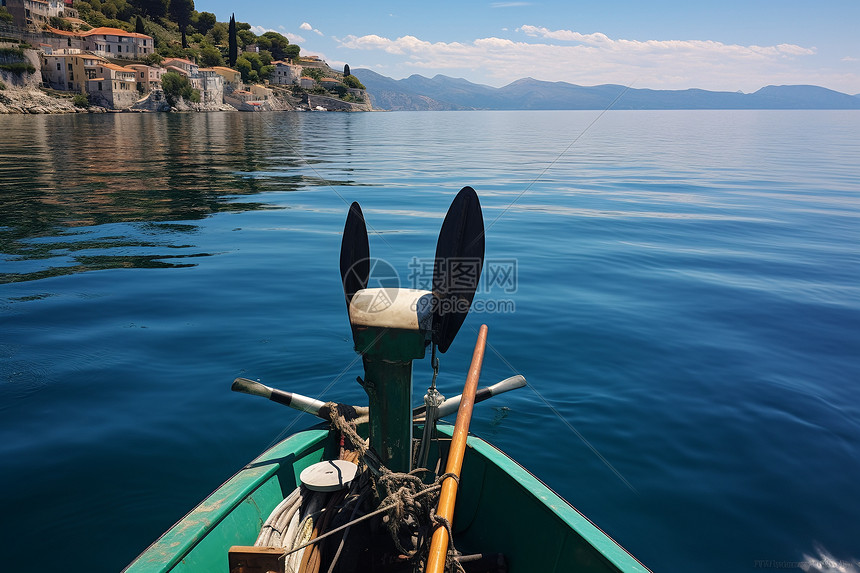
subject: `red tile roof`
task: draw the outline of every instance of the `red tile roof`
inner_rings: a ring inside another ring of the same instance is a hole
[[[83,32],[71,32],[61,30],[48,26],[47,30],[56,35],[75,37],[88,37],[94,35],[109,35],[147,39],[153,39],[150,36],[126,31],[116,28],[102,27],[96,28]]]
[[[101,35],[111,35],[127,37],[153,39],[150,36],[133,32],[128,32],[122,29],[106,27],[98,27],[85,32],[78,33],[82,36]]]

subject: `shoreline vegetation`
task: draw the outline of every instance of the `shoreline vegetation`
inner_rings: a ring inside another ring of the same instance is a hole
[[[301,48],[276,31],[256,35],[249,24],[235,21],[235,15],[227,22],[218,22],[212,13],[196,11],[192,0],[52,0],[37,5],[41,14],[26,0],[6,0],[0,10],[0,114],[39,114],[173,111],[373,111],[370,97],[361,81],[350,73],[348,65],[340,72],[315,56],[301,56]]]

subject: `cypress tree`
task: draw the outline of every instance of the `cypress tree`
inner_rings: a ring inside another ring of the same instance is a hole
[[[178,24],[180,30],[183,50],[188,47],[186,36],[186,28],[191,22],[191,17],[194,10],[194,4],[193,0],[171,0],[168,8],[168,12],[174,22]]]
[[[143,20],[139,14],[136,18],[135,27],[135,32],[139,34],[145,34],[145,29]]]
[[[344,66],[343,76],[346,77],[350,76],[350,69],[347,63]]]
[[[236,29],[235,15],[233,14],[230,19],[228,29],[228,59],[230,67],[235,67],[238,56],[237,27]]]

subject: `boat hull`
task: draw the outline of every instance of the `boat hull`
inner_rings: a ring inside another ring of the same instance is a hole
[[[458,549],[468,552],[504,553],[511,573],[527,571],[645,572],[649,570],[572,506],[503,452],[478,437],[469,435],[454,520],[453,536]],[[314,463],[336,457],[337,445],[333,433],[319,427],[296,433],[265,452],[226,482],[163,535],[124,570],[129,573],[167,573],[228,572],[227,550],[233,545],[253,545],[263,523],[271,512],[298,484],[301,471]],[[451,436],[451,427],[441,426],[437,428],[442,440]]]

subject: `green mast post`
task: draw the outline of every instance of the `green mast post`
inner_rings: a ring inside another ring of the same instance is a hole
[[[433,295],[429,291],[397,288],[373,288],[357,291],[350,304],[349,314],[354,335],[355,349],[362,355],[365,372],[364,387],[369,399],[369,418],[370,444],[390,470],[397,472],[411,471],[412,443],[412,360],[424,358],[427,345],[430,339]]]

